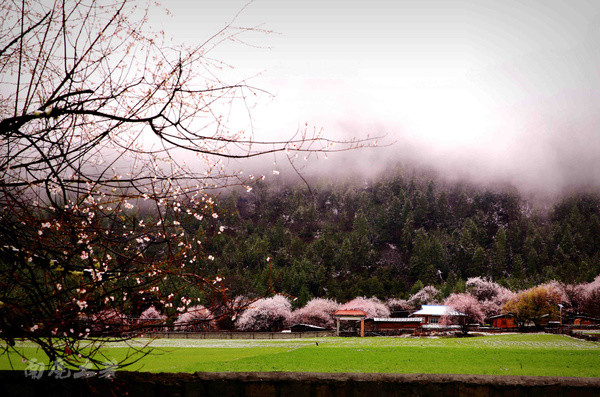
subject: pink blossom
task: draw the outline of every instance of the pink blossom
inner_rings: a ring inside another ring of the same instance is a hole
[[[386,301],[386,305],[387,305],[391,312],[400,311],[409,311],[415,308],[410,304],[408,300],[392,298],[391,298]]]
[[[314,298],[307,303],[303,308],[298,309],[293,312],[290,323],[293,324],[307,324],[314,325],[326,328],[331,328],[334,326],[333,313],[341,306],[335,301],[330,299]]]
[[[154,306],[150,306],[150,307],[140,314],[139,321],[140,325],[151,330],[161,332],[167,330],[164,326],[167,316],[159,312]]]
[[[476,298],[480,302],[486,317],[490,317],[501,313],[503,306],[511,299],[515,297],[515,293],[500,285],[488,279],[480,277],[474,277],[468,279],[466,283],[467,292]]]
[[[139,318],[143,320],[156,320],[154,319],[162,320],[166,320],[166,315],[161,314],[154,306],[150,306],[150,307],[141,313]]]
[[[550,292],[552,296],[553,296],[560,301],[556,303],[566,304],[570,304],[570,300],[566,292],[565,285],[555,280],[550,281],[550,282],[540,285],[540,287],[544,287]]]
[[[481,301],[492,300],[504,291],[506,288],[484,277],[473,277],[467,279],[466,284],[466,288],[469,293],[474,296],[477,300]]]
[[[382,317],[385,318],[390,316],[390,311],[387,306],[378,299],[374,297],[370,298],[362,297],[358,297],[342,305],[339,309],[354,310],[361,310],[366,313],[368,318]]]
[[[198,332],[207,331],[211,326],[212,314],[209,309],[201,305],[190,307],[186,312],[180,314],[174,324],[177,331],[185,331]]]
[[[416,309],[420,307],[425,304],[434,304],[438,303],[438,296],[440,295],[440,291],[435,288],[436,287],[430,286],[426,286],[419,291],[408,298],[408,302],[412,308]]]
[[[571,298],[571,303],[574,311],[583,313],[595,317],[600,317],[600,274],[590,283],[585,283],[567,287],[565,289],[567,293]]]
[[[96,332],[107,332],[105,331],[113,332],[127,326],[129,322],[125,316],[121,313],[115,309],[107,309],[95,314],[88,319],[92,322],[91,328]]]
[[[442,317],[442,322],[449,324],[456,324],[460,325],[464,334],[468,334],[468,325],[476,323],[483,323],[485,316],[481,303],[472,295],[468,293],[456,293],[450,295],[444,302],[445,305],[449,307],[448,314]]]
[[[281,295],[276,295],[272,297],[260,299],[250,305],[239,317],[236,322],[237,328],[244,331],[280,331],[285,328],[288,324],[292,314],[291,309],[291,305],[288,299]]]

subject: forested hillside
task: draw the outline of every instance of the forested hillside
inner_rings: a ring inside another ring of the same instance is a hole
[[[449,183],[428,175],[398,172],[366,182],[313,182],[310,190],[304,185],[259,182],[249,191],[224,194],[219,198],[220,220],[225,227],[205,248],[215,257],[202,271],[223,276],[232,294],[261,295],[270,289],[298,297],[298,304],[303,304],[311,297],[330,297],[344,302],[358,296],[396,297],[403,298],[429,284],[436,285],[446,294],[463,289],[467,277],[485,276],[513,289],[526,287],[554,279],[571,283],[591,280],[600,273],[600,195],[586,193],[566,197],[545,210],[535,210],[514,189],[492,190],[459,183]]]

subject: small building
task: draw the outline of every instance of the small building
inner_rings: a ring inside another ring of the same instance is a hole
[[[421,324],[424,318],[418,317],[387,318],[379,318],[369,318],[365,320],[365,327],[367,331],[374,332],[390,333],[407,329],[417,329]]]
[[[516,322],[512,313],[505,313],[490,317],[492,327],[497,328],[516,328],[517,326]]]
[[[340,321],[360,321],[360,336],[364,338],[364,321],[366,317],[366,312],[359,310],[345,310],[341,309],[336,311],[333,315],[336,320],[336,336],[340,336]]]
[[[459,316],[464,314],[458,312],[452,311],[449,306],[443,305],[422,305],[422,309],[415,312],[410,315],[412,317],[419,317],[423,318],[422,325],[430,324],[435,325],[439,324],[441,317],[448,315],[454,315]]]

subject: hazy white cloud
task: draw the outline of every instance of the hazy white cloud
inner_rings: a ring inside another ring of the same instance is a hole
[[[279,33],[268,35],[250,33],[246,40],[256,48],[227,43],[213,54],[235,65],[237,76],[250,76],[264,71],[253,83],[276,93],[275,99],[266,98],[253,112],[255,132],[262,137],[284,139],[306,122],[322,127],[333,137],[386,133],[399,143],[396,147],[380,151],[378,155],[352,153],[346,162],[354,164],[356,169],[377,169],[397,160],[414,162],[478,180],[496,179],[515,183],[521,187],[551,192],[579,184],[600,187],[600,93],[600,3],[594,0],[552,1],[512,1],[397,0],[353,1],[317,0],[291,1],[255,0],[240,16],[236,24],[271,29]],[[165,30],[178,39],[196,42],[222,26],[245,4],[242,0],[168,2],[175,15],[170,22],[163,22]],[[241,129],[248,120],[240,119]]]

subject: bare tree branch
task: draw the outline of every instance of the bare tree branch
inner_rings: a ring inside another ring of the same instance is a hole
[[[0,339],[6,343],[4,349],[15,349],[15,339],[23,338],[35,343],[53,360],[61,359],[74,368],[87,358],[98,368],[104,364],[101,347],[110,340],[128,341],[146,331],[148,326],[135,317],[152,305],[166,312],[168,322],[202,296],[218,297],[220,317],[237,306],[228,301],[227,288],[201,271],[211,258],[206,243],[214,237],[221,221],[210,192],[218,187],[250,184],[237,171],[227,170],[221,159],[244,159],[272,153],[323,153],[350,150],[375,144],[374,138],[336,141],[323,137],[319,131],[299,130],[287,140],[267,141],[227,126],[227,113],[239,108],[251,118],[250,96],[267,92],[241,81],[233,84],[219,79],[219,63],[206,55],[225,40],[238,39],[247,29],[235,29],[230,22],[207,41],[192,47],[167,45],[162,36],[145,29],[147,9],[138,10],[140,1],[119,0],[108,5],[94,0],[56,1],[52,4],[40,1],[0,4],[6,18],[0,26],[0,37],[7,41],[0,51],[0,166]],[[132,351],[119,365],[131,364],[148,352],[145,346],[132,346]],[[186,157],[193,159],[194,167],[187,166]]]

